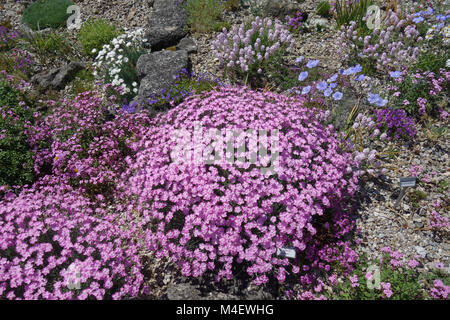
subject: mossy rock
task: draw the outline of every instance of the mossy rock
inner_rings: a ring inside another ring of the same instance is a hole
[[[33,30],[41,30],[47,28],[51,28],[55,29],[64,25],[69,17],[73,14],[71,13],[67,13],[67,8],[75,4],[70,0],[39,0],[30,5],[24,12],[22,16],[22,22]]]

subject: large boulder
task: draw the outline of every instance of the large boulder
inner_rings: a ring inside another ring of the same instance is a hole
[[[186,27],[187,25],[188,13],[177,0],[155,0],[153,6],[154,11],[150,19],[149,29],[147,35],[147,43],[151,48],[152,51],[156,51],[176,45],[180,40],[186,36],[187,32]]]
[[[176,47],[176,50],[185,50],[189,53],[197,53],[197,46],[194,40],[188,37],[185,37],[180,41]]]
[[[300,4],[291,0],[278,0],[276,1],[270,1],[268,2],[266,7],[265,8],[265,12],[267,16],[270,16],[274,18],[277,18],[283,21],[286,16],[294,17],[300,10],[301,12]]]
[[[169,90],[175,78],[183,68],[190,72],[191,66],[187,51],[183,50],[175,51],[164,50],[143,55],[137,60],[137,69],[138,75],[141,80],[138,95],[135,101],[140,103],[144,103],[154,95],[159,95],[162,90]]]
[[[70,62],[69,64],[64,66],[60,68],[53,69],[47,72],[40,73],[32,77],[32,81],[40,86],[45,89],[49,88],[58,89],[63,89],[67,83],[75,77],[76,73],[83,69],[87,65],[83,62]]]

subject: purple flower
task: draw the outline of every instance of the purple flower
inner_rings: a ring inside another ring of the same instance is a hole
[[[319,90],[322,91],[326,89],[327,87],[327,82],[323,81],[322,81],[315,87]]]
[[[333,96],[332,96],[335,101],[341,100],[343,96],[344,95],[340,92],[338,91],[334,93]]]
[[[301,81],[305,80],[308,76],[308,72],[306,71],[304,71],[300,73],[298,77],[298,80]]]
[[[307,67],[311,69],[312,68],[316,67],[319,64],[320,60],[309,60],[307,64],[306,65]]]
[[[335,83],[330,83],[329,87],[332,89],[336,88],[337,86],[337,84]]]
[[[364,80],[365,76],[362,74],[361,74],[357,76],[355,80],[359,82]]]
[[[329,97],[332,93],[332,89],[331,88],[327,88],[324,92],[324,96],[327,97]]]
[[[338,74],[335,74],[326,81],[328,82],[335,82],[337,80],[338,76]]]
[[[390,72],[390,76],[393,78],[397,78],[401,76],[402,73],[399,71],[392,71],[394,72]]]
[[[414,17],[413,22],[417,24],[425,20],[424,19],[424,18],[420,16],[415,18]]]
[[[299,56],[296,60],[295,62],[297,63],[301,63],[303,61],[304,57],[303,56]]]
[[[311,86],[307,86],[303,88],[302,91],[302,95],[308,94],[310,92],[311,88]]]
[[[383,99],[377,94],[375,94],[369,93],[369,97],[368,100],[370,104],[375,104],[380,107],[385,106],[387,102],[387,100]]]

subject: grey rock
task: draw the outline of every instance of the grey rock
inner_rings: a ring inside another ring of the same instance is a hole
[[[167,296],[169,300],[199,300],[201,299],[200,295],[200,291],[194,286],[188,283],[174,283],[170,285],[169,285],[167,289]]]
[[[193,53],[197,53],[197,46],[194,40],[188,37],[185,37],[180,41],[176,47],[176,50],[185,50],[189,53],[187,54]]]
[[[415,221],[414,223],[414,227],[417,228],[422,228],[424,227],[424,223],[420,221]]]
[[[415,249],[417,253],[423,257],[425,257],[427,255],[427,251],[425,250],[426,249],[420,246],[415,246]]]
[[[181,4],[178,4],[178,0],[155,0],[153,7],[154,11],[150,19],[149,30],[146,37],[147,39],[147,44],[151,47],[152,51],[158,51],[164,48],[176,45],[181,39],[185,37],[187,33],[186,29],[188,14]]]
[[[269,1],[266,7],[265,8],[265,12],[267,15],[284,21],[285,17],[288,16],[295,16],[298,11],[300,11],[300,5],[297,3],[293,2],[289,0],[279,0],[275,1]]]
[[[50,88],[59,89],[63,89],[67,83],[73,79],[76,73],[83,69],[87,65],[83,62],[72,62],[67,65],[60,68],[53,69],[47,72],[40,73],[32,77],[32,81],[38,84],[45,89]]]
[[[325,28],[329,28],[330,26],[330,24],[328,20],[324,18],[316,18],[314,19],[310,19],[312,20],[308,23],[312,26],[317,28],[318,27]]]
[[[137,98],[135,100],[140,103],[142,103],[149,99],[154,95],[159,95],[162,90],[169,90],[175,78],[183,68],[190,72],[191,67],[187,51],[183,50],[178,51],[159,51],[144,55],[139,58],[137,62],[137,69],[138,75],[141,80],[140,86]]]
[[[270,300],[274,299],[273,295],[267,291],[263,290],[263,287],[261,287],[250,285],[245,291],[245,297],[242,299],[249,300]]]

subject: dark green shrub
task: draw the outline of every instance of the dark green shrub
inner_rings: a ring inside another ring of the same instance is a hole
[[[330,12],[331,6],[329,2],[327,1],[322,1],[318,4],[317,9],[317,14],[325,18],[327,18],[330,16]]]
[[[67,12],[67,8],[75,4],[70,0],[39,0],[30,5],[24,12],[22,18],[22,22],[33,30],[39,30],[44,29],[49,27],[54,29],[63,26],[66,22],[67,18],[72,14]]]
[[[100,19],[96,20],[89,20],[83,23],[78,35],[78,40],[82,47],[83,52],[85,55],[96,56],[96,53],[92,53],[93,49],[96,49],[97,52],[102,49],[103,45],[107,44],[115,38],[122,32],[115,27],[115,26],[103,20]]]
[[[25,132],[27,125],[31,124],[33,117],[33,111],[21,103],[22,99],[21,94],[7,82],[0,80],[0,185],[7,185],[11,186],[28,184],[32,182],[34,177],[33,154],[27,141],[27,136]]]
[[[229,11],[235,11],[239,8],[240,2],[240,0],[225,0],[224,4],[224,8]]]

